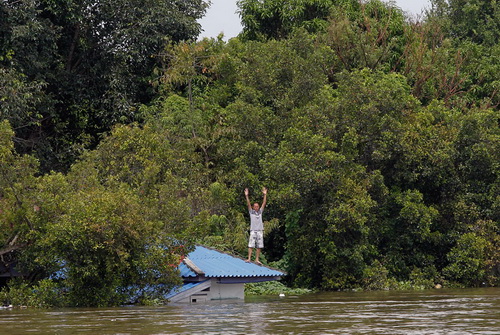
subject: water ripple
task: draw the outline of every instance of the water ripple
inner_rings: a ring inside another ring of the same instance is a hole
[[[244,301],[224,301],[195,304],[174,304],[163,307],[131,307],[100,309],[76,309],[44,310],[0,308],[0,333],[12,335],[25,334],[173,334],[357,334],[500,334],[500,288],[491,289],[412,292],[364,292],[352,293],[338,292],[313,294],[299,297],[278,298],[274,297],[255,298]]]

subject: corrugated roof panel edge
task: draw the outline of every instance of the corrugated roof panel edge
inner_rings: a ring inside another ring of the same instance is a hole
[[[200,247],[216,252],[226,255],[230,257],[239,259],[245,262],[246,262],[246,259],[237,255],[229,254],[231,253],[223,251],[210,247],[209,247],[202,245],[196,245],[196,247]],[[281,276],[287,275],[285,271],[283,271],[279,270],[263,264],[262,265],[258,265],[258,264],[252,262],[248,264],[253,264],[262,267],[266,268],[269,270],[274,271],[280,274],[275,274]],[[260,275],[256,275],[254,276],[258,276]],[[251,277],[253,276],[249,276],[247,277]]]

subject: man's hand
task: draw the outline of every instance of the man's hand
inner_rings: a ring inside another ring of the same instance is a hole
[[[248,188],[245,188],[244,192],[247,204],[249,211],[252,209],[249,198],[249,192]]]
[[[263,201],[261,207],[262,211],[263,211],[266,205],[267,201],[267,188],[265,187],[262,188],[263,197]]]

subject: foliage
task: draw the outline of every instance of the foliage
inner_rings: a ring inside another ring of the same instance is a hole
[[[266,281],[268,282],[253,283],[249,283],[245,284],[245,295],[248,296],[277,295],[283,294],[288,295],[299,295],[313,292],[311,290],[302,288],[291,288],[278,281]]]
[[[29,283],[21,281],[11,281],[7,287],[3,287],[0,293],[0,303],[4,306],[10,305],[15,306],[34,307],[41,308],[62,307],[66,305],[65,300],[65,290],[50,279],[43,279],[31,287]]]
[[[208,4],[201,0],[170,0],[154,1],[148,0],[92,1],[86,0],[61,2],[49,0],[39,1],[24,1],[1,1],[0,8],[2,18],[0,50],[0,71],[25,78],[25,84],[15,77],[5,83],[6,87],[0,91],[11,92],[22,84],[20,95],[5,105],[9,109],[0,112],[0,116],[11,120],[20,140],[19,147],[25,153],[34,153],[40,159],[44,173],[52,170],[65,171],[81,152],[81,147],[95,147],[101,133],[108,131],[117,122],[129,122],[139,119],[138,104],[149,102],[156,94],[149,83],[152,78],[152,70],[158,64],[156,56],[169,41],[178,41],[195,38],[201,30],[197,21],[204,13]],[[34,103],[36,111],[22,111],[21,115],[33,116],[20,118],[10,112],[12,108],[24,105],[33,109]],[[2,93],[1,99],[10,98]],[[32,121],[34,115],[37,122]]]
[[[380,1],[373,0],[366,2],[341,1],[334,9],[329,17],[329,23],[323,38],[324,43],[332,48],[344,68],[351,70],[355,68],[392,68],[397,66],[401,59],[404,44],[408,34],[409,26],[405,19],[403,12],[399,8]]]
[[[483,267],[485,254],[486,243],[485,239],[476,237],[472,232],[461,236],[458,240],[456,246],[451,249],[447,256],[450,263],[444,270],[444,274],[448,277],[452,279],[460,278],[467,285],[477,285],[485,276]]]
[[[82,58],[95,46],[99,56],[108,55],[88,75],[106,79],[94,89],[79,82],[85,75],[69,71],[76,83],[67,95],[43,94],[55,85],[48,77],[32,75],[46,67],[63,71],[57,56],[61,46],[72,40],[56,18],[75,23],[86,15],[76,3],[56,4],[42,12],[49,17],[44,21],[31,2],[5,2],[0,5],[2,15],[10,12],[9,21],[2,21],[0,32],[10,38],[2,40],[1,116],[12,121],[0,123],[0,219],[3,262],[24,264],[25,282],[10,287],[29,293],[46,278],[55,289],[65,288],[65,305],[112,305],[122,303],[128,295],[145,304],[161,302],[161,293],[176,283],[175,263],[196,242],[246,256],[248,227],[243,190],[248,187],[253,201],[260,201],[260,188],[268,187],[264,260],[269,264],[277,264],[288,272],[285,281],[288,286],[330,290],[347,289],[423,289],[436,285],[451,286],[499,285],[500,137],[498,39],[478,26],[482,19],[458,24],[470,24],[472,35],[456,35],[448,24],[458,3],[436,5],[421,22],[410,19],[393,5],[374,0],[365,2],[299,1],[240,1],[244,32],[240,38],[177,42],[171,38],[168,43],[145,41],[159,56],[150,62],[130,40],[131,63],[125,51],[103,52],[114,45],[82,39],[74,55]],[[79,158],[64,172],[45,173],[49,155],[43,157],[41,170],[33,156],[23,155],[23,128],[39,144],[38,135],[55,143],[62,143]],[[117,34],[115,42],[134,36],[125,23],[130,7],[124,6],[124,19],[102,33]],[[39,56],[23,50],[34,46],[10,35],[44,37]],[[141,11],[151,22],[140,22],[140,37],[155,23],[153,12]],[[58,127],[58,132],[32,134],[32,127],[44,127],[48,123]],[[128,91],[122,85],[140,76],[139,84]],[[95,148],[81,153],[81,144],[95,140]],[[112,105],[119,100],[132,109],[115,109]],[[24,10],[12,17],[14,4]],[[71,113],[58,116],[70,104]],[[151,39],[169,37],[160,32]],[[111,128],[109,132],[96,137],[99,131]],[[27,61],[28,54],[40,62]],[[141,98],[129,98],[140,91]],[[195,12],[201,3],[193,2]],[[158,291],[146,290],[152,284]]]
[[[310,32],[315,32],[322,29],[326,26],[326,21],[336,1],[326,0],[307,0],[303,1],[291,0],[283,1],[269,0],[265,1],[253,0],[242,0],[237,2],[240,9],[240,14],[242,18],[243,30],[243,38],[250,39],[266,39],[271,38],[275,39],[286,38],[295,28],[302,27],[306,28]]]
[[[125,302],[131,294],[129,286],[140,287],[151,285],[167,284],[171,286],[176,283],[175,270],[167,264],[176,264],[176,260],[169,250],[172,246],[160,238],[153,237],[160,231],[153,224],[142,219],[141,214],[140,203],[133,194],[123,189],[118,189],[111,191],[96,190],[79,190],[64,200],[57,200],[60,213],[47,222],[39,222],[43,226],[28,236],[35,241],[27,248],[22,259],[23,263],[43,269],[58,269],[51,274],[57,276],[62,270],[61,279],[68,290],[68,301],[72,306],[115,305]],[[43,204],[49,201],[54,201],[45,189],[41,189],[39,201]]]
[[[4,262],[15,252],[19,254],[17,268],[22,273],[29,273],[34,283],[24,283],[11,287],[13,297],[16,289],[26,292],[49,283],[37,280],[47,278],[54,280],[54,289],[65,290],[64,301],[48,302],[48,298],[38,297],[50,305],[67,304],[74,306],[97,306],[118,305],[129,301],[130,297],[137,296],[139,300],[144,291],[148,293],[147,300],[161,295],[178,283],[179,278],[175,269],[181,256],[190,250],[188,244],[179,247],[179,240],[174,239],[178,234],[148,213],[140,196],[140,192],[121,182],[111,182],[105,186],[99,179],[96,168],[83,160],[66,175],[55,173],[38,177],[32,176],[27,168],[21,171],[16,168],[25,161],[23,157],[12,156],[12,151],[2,150],[6,165],[1,165],[5,183],[1,189],[3,207],[2,214],[3,249],[2,256]],[[143,290],[152,286],[158,288],[151,293]],[[18,180],[20,172],[26,174],[22,180]],[[26,299],[35,299],[37,294],[32,297],[27,293]],[[44,304],[35,302],[29,304]]]
[[[450,0],[446,1],[440,0],[433,0],[433,6],[432,15],[441,16],[446,25],[450,35],[460,39],[468,39],[476,43],[488,45],[496,45],[499,41],[500,15],[500,6],[496,1],[484,0],[475,0],[471,1],[459,0]]]
[[[30,191],[36,180],[34,176],[37,170],[37,161],[31,157],[27,156],[21,156],[14,151],[14,145],[12,141],[14,134],[7,120],[3,120],[0,124],[0,160],[2,163],[0,167],[0,223],[1,231],[0,236],[2,245],[1,254],[3,261],[9,264],[15,261],[15,254],[17,250],[24,247],[25,243],[20,237],[26,234],[34,228],[34,223],[29,216],[28,213],[36,209],[36,204],[30,201]]]

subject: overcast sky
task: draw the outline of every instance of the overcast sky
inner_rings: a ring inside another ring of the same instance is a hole
[[[236,0],[211,0],[212,4],[208,10],[205,17],[199,21],[202,25],[203,32],[201,33],[200,38],[207,37],[215,37],[222,32],[224,33],[224,40],[234,37],[239,34],[242,29],[239,16],[236,12],[237,11]],[[424,7],[430,7],[430,0],[395,0],[396,5],[405,11],[415,15],[419,15]]]

